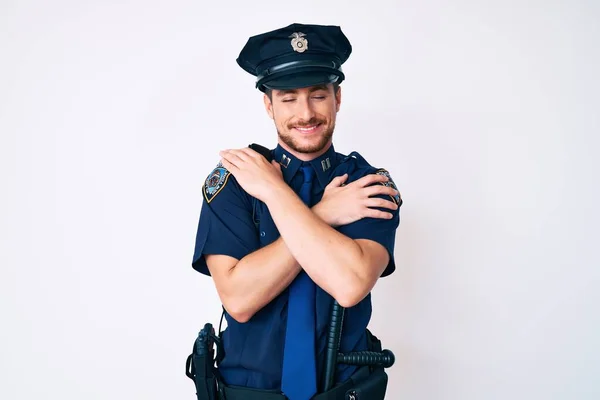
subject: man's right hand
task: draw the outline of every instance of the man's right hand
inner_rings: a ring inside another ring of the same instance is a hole
[[[335,227],[349,224],[366,217],[388,219],[393,217],[392,213],[375,209],[382,208],[395,210],[399,207],[395,202],[372,196],[383,195],[395,196],[398,192],[393,188],[380,184],[388,181],[387,177],[377,174],[367,175],[347,185],[343,185],[349,176],[345,174],[333,179],[325,189],[322,200],[312,208],[313,212],[329,225]]]

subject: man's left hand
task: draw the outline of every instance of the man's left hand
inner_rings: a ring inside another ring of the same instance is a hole
[[[219,152],[219,154],[222,158],[221,163],[227,170],[231,172],[243,189],[252,196],[264,202],[270,192],[279,185],[285,185],[282,176],[280,164],[275,161],[270,162],[263,156],[257,152],[249,148],[244,148],[240,149],[230,149]]]

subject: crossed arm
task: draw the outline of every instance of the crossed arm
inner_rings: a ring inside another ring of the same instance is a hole
[[[270,164],[261,156],[249,149],[224,151],[222,163],[249,194],[265,202],[281,236],[274,242],[238,260],[232,257],[223,255],[206,255],[207,264],[222,302],[230,315],[239,322],[245,322],[286,288],[301,270],[305,271],[315,283],[337,300],[343,307],[350,307],[361,301],[371,290],[389,262],[388,251],[380,244],[370,240],[360,239],[354,240],[337,231],[334,227],[352,222],[365,217],[390,218],[392,214],[374,209],[373,207],[397,208],[395,203],[371,196],[382,194],[396,195],[394,190],[382,185],[370,185],[387,179],[379,175],[371,175],[345,186],[341,186],[346,177],[338,177],[327,187],[320,203],[309,209],[283,181],[277,163]]]

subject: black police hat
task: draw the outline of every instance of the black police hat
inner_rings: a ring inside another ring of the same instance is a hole
[[[251,37],[247,42],[236,61],[241,68],[257,77],[256,87],[264,93],[267,88],[274,89],[291,89],[344,81],[345,77],[341,67],[351,54],[352,48],[350,43],[339,26],[308,25],[295,23],[286,27]]]

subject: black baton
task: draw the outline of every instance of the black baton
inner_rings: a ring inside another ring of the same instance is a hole
[[[334,299],[332,306],[330,324],[327,339],[325,373],[323,385],[323,392],[327,391],[333,388],[335,383],[335,375],[337,363],[342,364],[361,366],[378,366],[384,368],[389,368],[395,363],[395,355],[389,350],[385,349],[381,351],[364,351],[352,352],[344,354],[339,352],[345,309]]]
[[[329,390],[333,387],[336,368],[338,361],[338,353],[340,345],[344,314],[345,309],[334,299],[331,314],[330,327],[327,339],[326,360],[325,371],[324,386],[323,391]]]

